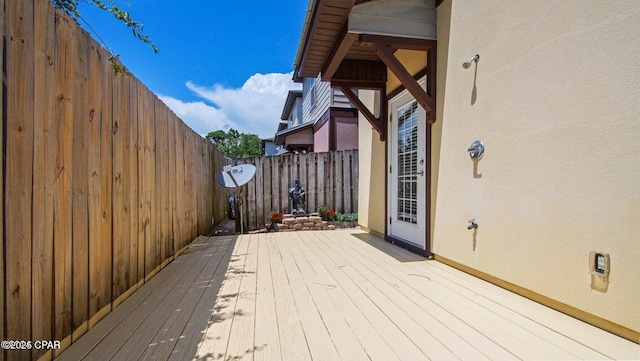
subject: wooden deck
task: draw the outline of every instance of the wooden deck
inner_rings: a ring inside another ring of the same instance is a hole
[[[438,262],[426,260],[361,231],[337,231],[297,232],[202,238],[131,296],[62,354],[59,360],[129,360],[140,359],[173,360],[510,360],[516,359],[555,360],[640,359],[640,346],[473,277]]]

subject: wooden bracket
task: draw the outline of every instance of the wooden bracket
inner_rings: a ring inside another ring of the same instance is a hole
[[[369,122],[372,126],[380,135],[380,140],[384,142],[386,140],[387,122],[385,121],[386,109],[386,93],[384,89],[379,89],[380,93],[380,103],[381,107],[380,114],[376,117],[362,102],[348,86],[339,86],[339,88],[349,100],[350,100]]]
[[[406,89],[427,112],[427,120],[430,124],[435,122],[435,74],[436,50],[435,41],[422,41],[413,43],[409,40],[390,39],[385,37],[366,35],[368,36],[361,36],[361,41],[369,42],[378,56],[394,74]],[[415,49],[422,49],[427,51],[427,91],[424,90],[396,57],[391,49],[391,46],[395,47]],[[391,44],[387,43],[394,42]]]

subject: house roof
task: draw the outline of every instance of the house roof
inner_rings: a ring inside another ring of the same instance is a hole
[[[382,117],[373,115],[357,98],[351,88],[372,89],[386,89],[388,69],[390,70],[428,113],[427,119],[432,124],[435,120],[435,84],[437,13],[435,9],[442,1],[438,0],[429,0],[409,2],[398,0],[310,0],[294,66],[294,80],[298,82],[301,78],[322,75],[322,80],[331,82],[332,87],[340,88],[343,92],[380,134],[383,139],[386,125]],[[407,70],[395,54],[398,49],[422,51],[426,53],[425,61],[428,83],[425,90]]]
[[[305,77],[315,77],[332,66],[331,60],[336,57],[343,59],[353,59],[369,61],[379,61],[380,59],[375,50],[366,39],[361,39],[357,34],[347,33],[349,15],[355,6],[375,0],[310,0],[294,64],[293,80],[298,81]],[[401,47],[405,48],[402,43],[399,47],[389,46],[392,52]],[[444,0],[435,0],[436,8]],[[336,69],[330,69],[332,75]]]
[[[323,66],[347,19],[352,7],[357,3],[366,2],[370,0],[309,0],[309,2],[297,53],[294,64],[294,73],[293,77],[295,81],[299,81],[305,77],[314,77],[321,72]]]
[[[282,113],[281,118],[281,120],[286,120],[288,119],[297,98],[302,98],[302,91],[300,90],[290,90],[288,93]]]
[[[294,127],[288,128],[277,132],[275,138],[275,143],[278,145],[283,145],[285,140],[286,136],[289,136],[313,127],[314,123],[312,122],[307,122]]]

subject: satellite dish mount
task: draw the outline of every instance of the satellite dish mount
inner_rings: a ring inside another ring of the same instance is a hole
[[[227,165],[223,167],[223,170],[218,177],[218,182],[226,188],[239,189],[240,195],[236,201],[236,205],[240,205],[239,219],[240,223],[240,234],[244,233],[244,229],[242,216],[243,212],[243,187],[255,176],[256,168],[253,164],[241,164],[235,166]]]

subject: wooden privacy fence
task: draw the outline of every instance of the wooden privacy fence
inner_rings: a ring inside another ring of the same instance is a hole
[[[334,209],[341,213],[357,213],[358,177],[358,151],[354,150],[319,153],[293,154],[286,154],[275,156],[256,157],[236,160],[237,164],[254,164],[256,168],[256,177],[246,185],[245,206],[245,223],[248,229],[256,229],[263,228],[269,219],[269,214],[273,211],[288,213],[292,210],[288,191],[293,185],[295,180],[299,179],[306,192],[306,212],[315,212],[317,206],[323,206]]]
[[[3,71],[4,83],[1,93],[3,165],[0,169],[1,210],[0,269],[4,270],[0,282],[0,340],[61,340],[64,347],[75,340],[186,247],[193,239],[211,228],[213,219],[219,221],[224,218],[226,202],[223,189],[215,181],[215,172],[225,164],[224,158],[211,144],[190,129],[138,80],[128,75],[115,75],[107,53],[68,17],[54,10],[48,0],[0,0],[0,27],[4,35],[4,47],[0,47],[0,67]],[[0,351],[0,359],[26,359],[53,356],[43,351]]]

